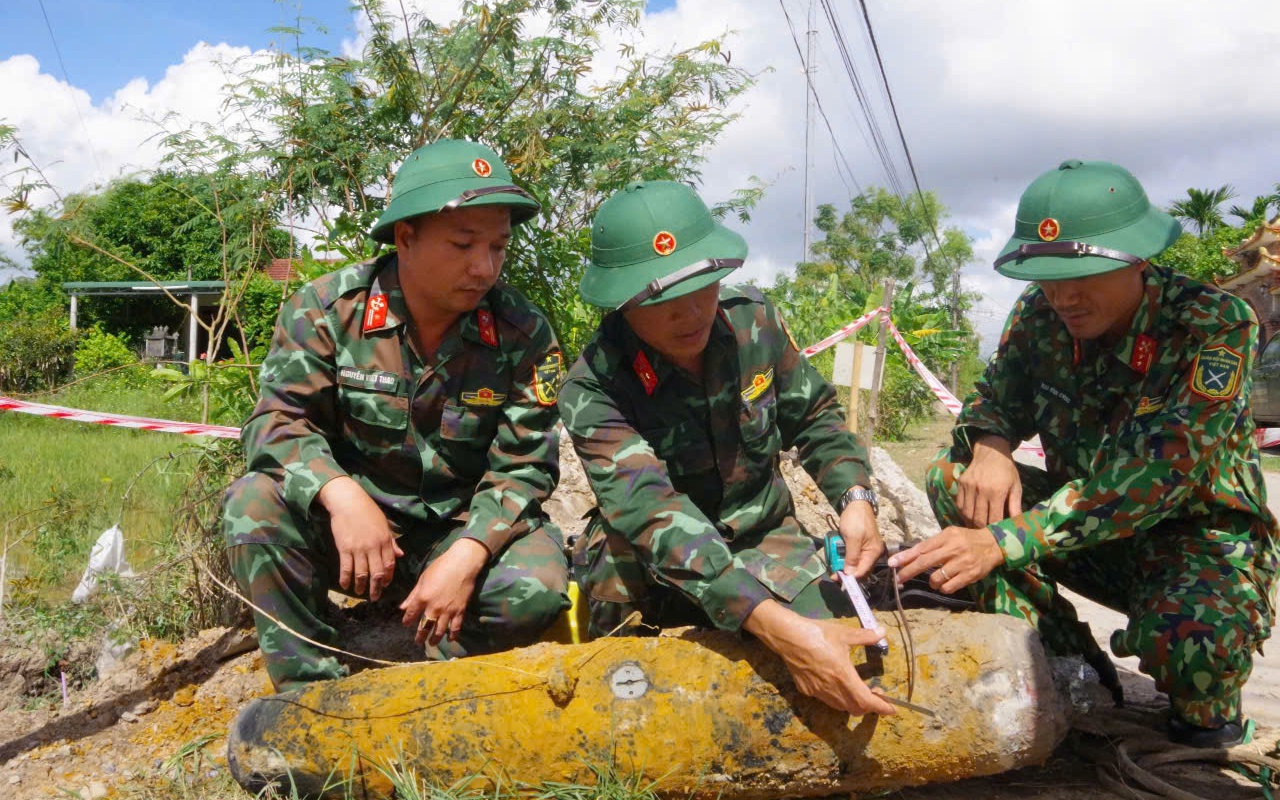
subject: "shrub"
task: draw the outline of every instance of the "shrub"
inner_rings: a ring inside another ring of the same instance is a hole
[[[70,330],[65,320],[59,318],[43,317],[21,314],[0,326],[0,391],[13,392],[31,392],[54,387],[69,376],[73,365],[78,333]]]
[[[96,326],[78,344],[75,351],[75,373],[81,377],[115,368],[138,363],[138,358],[121,337],[104,332]]]

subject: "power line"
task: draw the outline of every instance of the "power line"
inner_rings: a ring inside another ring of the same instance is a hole
[[[849,183],[853,184],[859,194],[864,190],[856,179],[852,168],[835,135],[834,130],[823,106],[821,99],[812,83],[812,77],[808,71],[803,51],[800,46],[793,22],[787,9],[784,0],[778,0],[783,12],[798,56],[802,65],[806,67],[806,80],[815,100],[819,113],[829,134],[835,152],[838,157],[837,165],[837,174],[845,185],[846,191],[852,192]],[[839,169],[842,162],[848,176],[848,180]]]
[[[72,85],[65,63],[58,44],[43,0],[38,0],[56,56],[63,74],[64,80],[70,89]],[[92,140],[85,120],[73,96],[72,103],[86,137],[86,144],[94,160],[99,173],[103,174],[103,170],[92,144]]]

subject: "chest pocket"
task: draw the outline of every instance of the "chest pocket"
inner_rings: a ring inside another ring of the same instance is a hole
[[[446,404],[441,412],[440,435],[446,457],[460,474],[477,478],[488,469],[488,452],[495,437],[502,407],[471,407],[463,405]]]
[[[1074,400],[1062,390],[1042,380],[1035,388],[1033,406],[1036,428],[1045,444],[1051,441],[1067,444],[1073,436],[1075,427],[1074,416],[1078,411],[1074,404]]]
[[[405,443],[409,419],[408,398],[392,393],[373,391],[367,389],[348,386],[338,386],[339,403],[343,416],[344,438],[362,452],[373,454],[382,454],[401,447]]]
[[[686,420],[671,426],[654,428],[640,432],[644,439],[650,444],[658,458],[666,462],[669,474],[674,478],[710,472],[715,468],[715,459],[707,432],[692,420]]]
[[[769,456],[781,449],[781,435],[777,425],[777,397],[773,386],[769,386],[763,393],[753,399],[742,398],[740,404],[740,417],[739,424],[744,450],[752,456]]]

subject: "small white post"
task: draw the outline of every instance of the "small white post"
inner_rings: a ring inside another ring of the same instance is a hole
[[[78,308],[78,296],[75,292],[70,295],[70,330],[77,330]]]
[[[198,313],[199,309],[198,302],[198,297],[194,292],[190,296],[190,304],[188,338],[188,365],[193,364],[197,358],[197,351]]]

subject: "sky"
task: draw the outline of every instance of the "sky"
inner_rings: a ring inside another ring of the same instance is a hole
[[[996,275],[989,264],[1011,232],[1018,195],[1036,176],[1069,158],[1112,160],[1135,172],[1154,202],[1164,207],[1193,188],[1233,185],[1243,206],[1280,183],[1280,107],[1269,87],[1280,70],[1280,19],[1269,0],[1208,4],[1195,0],[1078,0],[1071,4],[1045,0],[866,0],[902,128],[923,189],[937,191],[954,225],[973,237],[976,257],[963,271],[963,287],[981,297],[972,317],[988,351],[1023,284]],[[4,23],[0,25],[0,122],[17,126],[24,145],[63,192],[153,168],[161,156],[154,135],[167,116],[196,121],[218,119],[227,61],[251,57],[286,37],[268,29],[308,17],[328,31],[309,34],[305,43],[339,52],[357,52],[365,32],[345,0],[227,0],[212,4],[179,4],[166,0],[42,0],[4,0]],[[804,220],[804,74],[784,8],[803,48],[809,0],[650,0],[643,20],[639,48],[660,54],[724,34],[733,63],[757,75],[757,85],[734,104],[741,116],[708,151],[700,191],[709,202],[724,200],[757,177],[770,187],[749,224],[730,223],[746,236],[752,252],[741,275],[768,283],[801,258]],[[827,18],[818,10],[814,83],[835,137],[818,121],[811,158],[815,202],[845,206],[857,189],[886,183]],[[911,180],[855,2],[832,0],[855,72],[860,77],[900,175]],[[443,22],[456,15],[460,0],[405,0]],[[0,217],[0,252],[22,262],[7,219]],[[617,41],[600,46],[601,70],[616,61]]]

